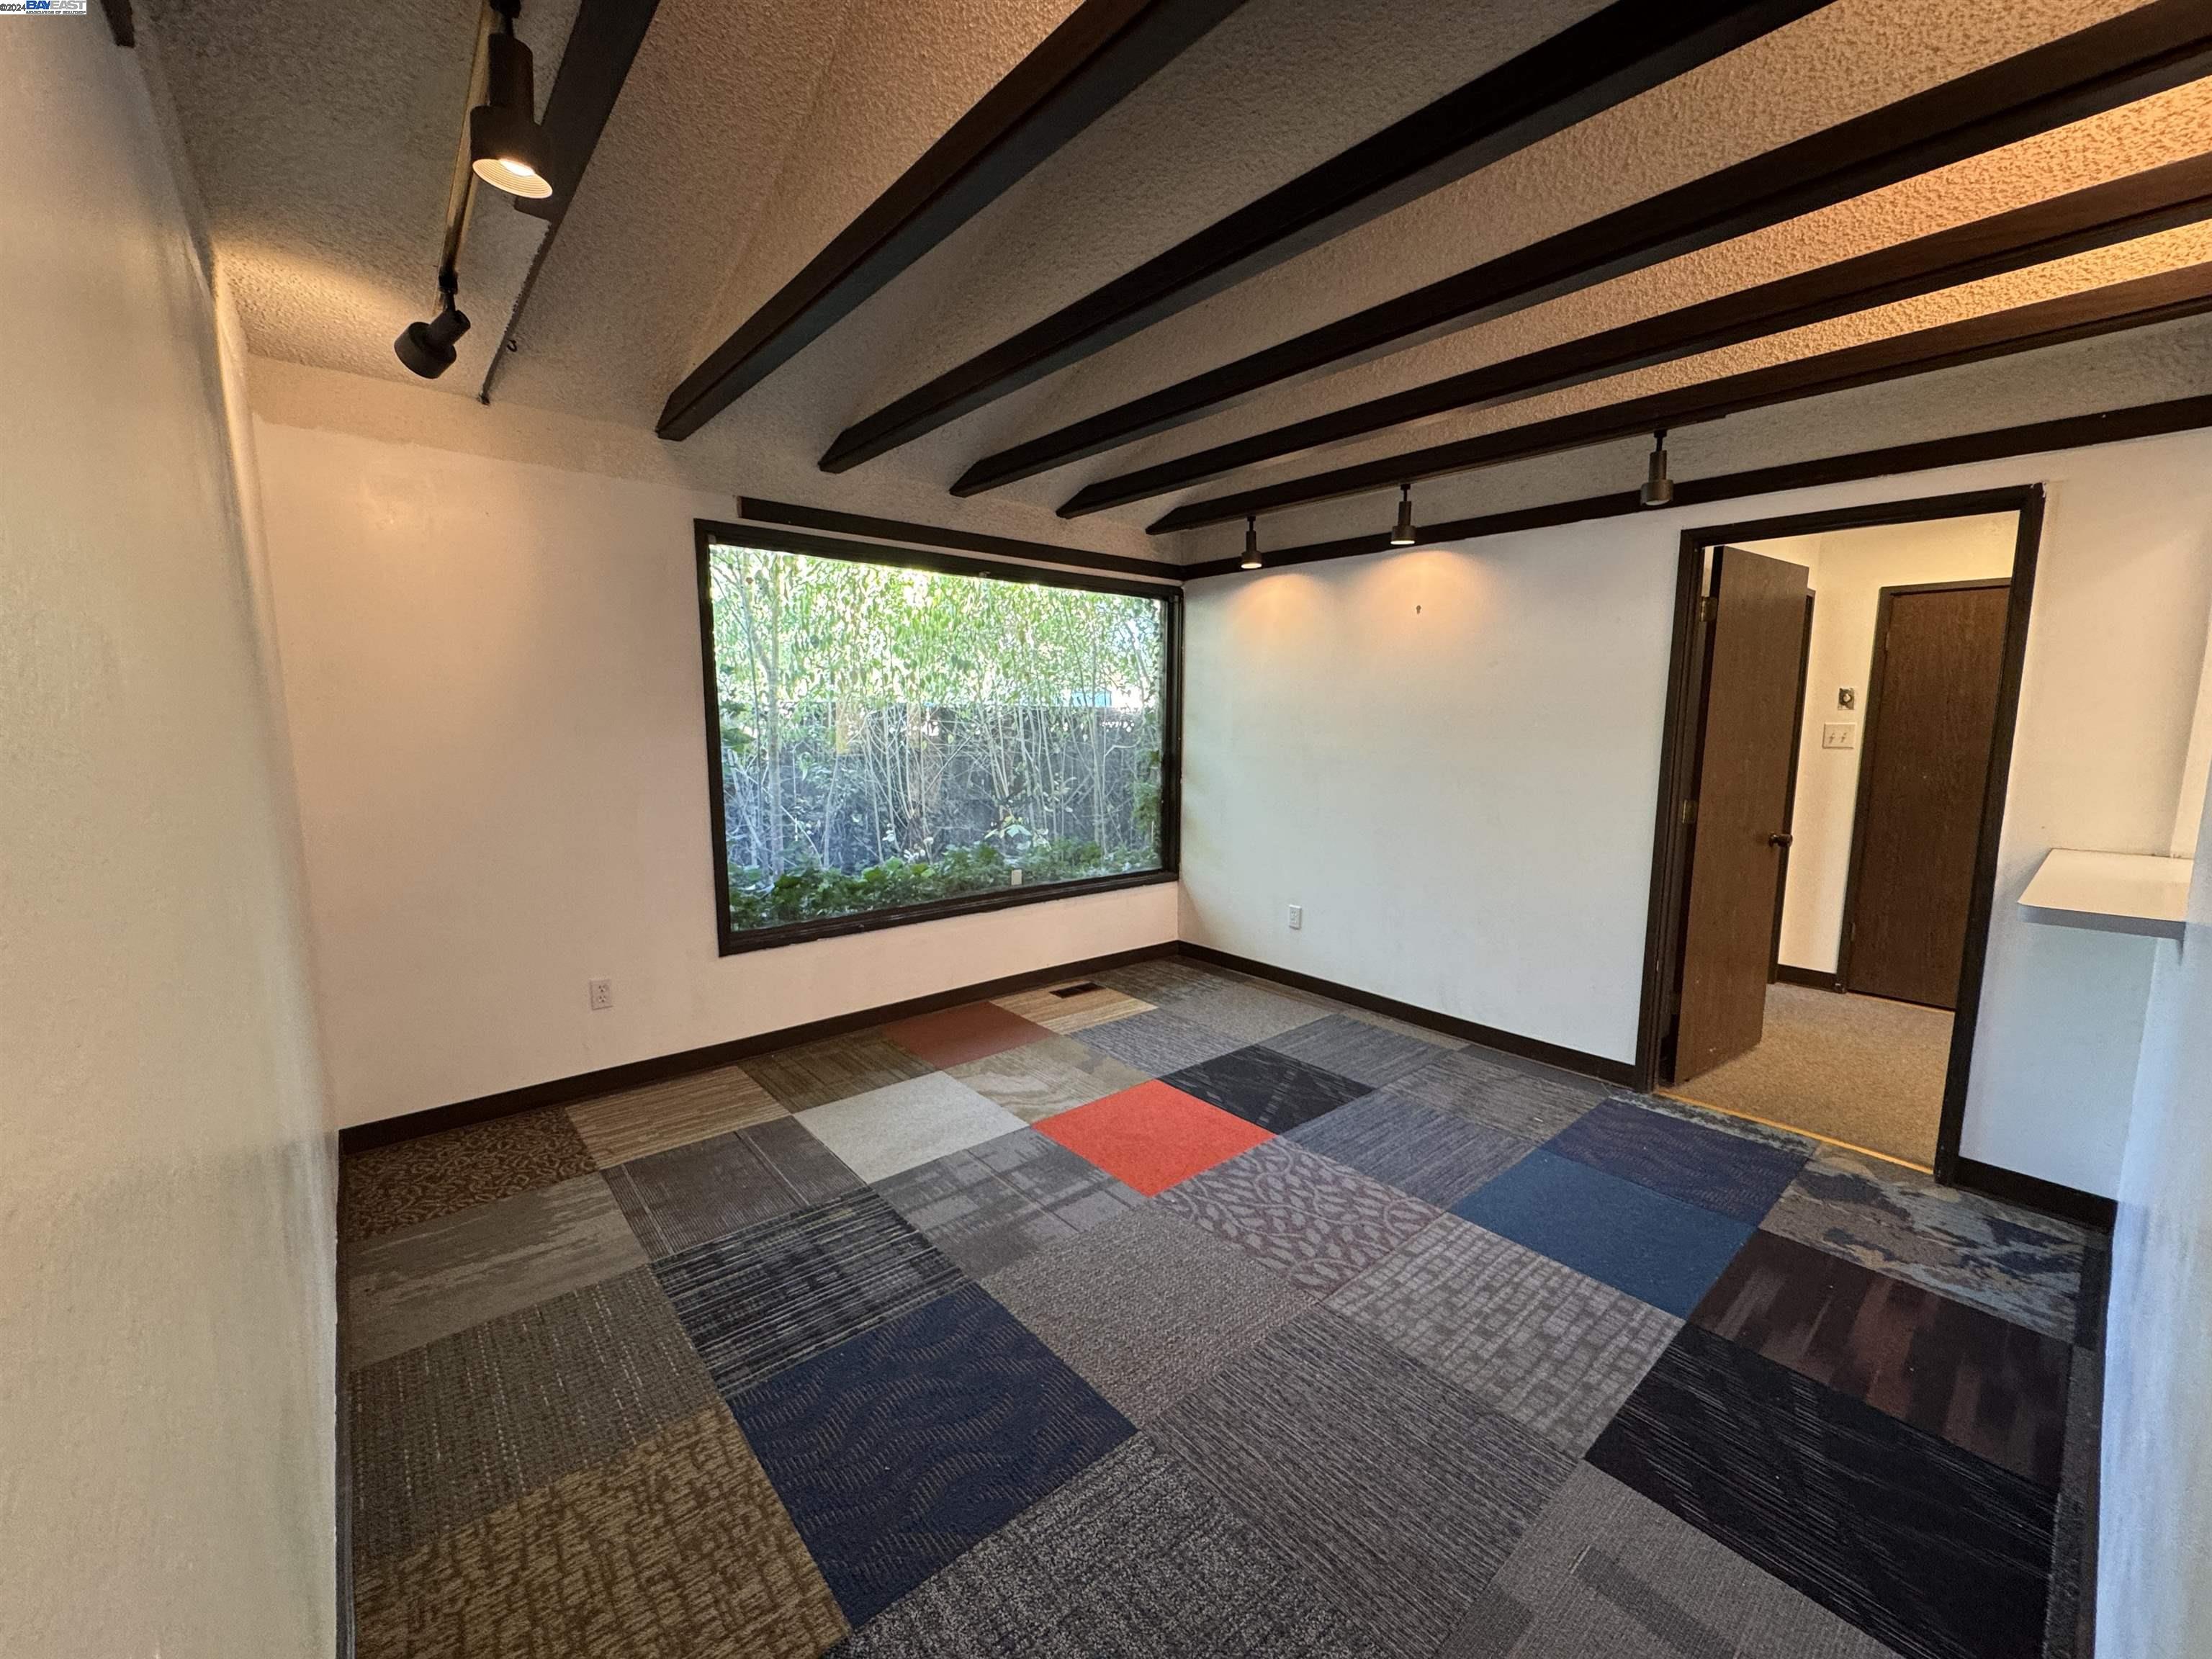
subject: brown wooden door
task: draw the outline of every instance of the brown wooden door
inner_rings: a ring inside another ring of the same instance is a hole
[[[1705,711],[1688,888],[1674,1078],[1681,1082],[1753,1048],[1762,1035],[1781,852],[1785,844],[1793,733],[1796,728],[1808,589],[1806,568],[1734,548],[1716,550],[1712,599],[1707,618]]]
[[[1883,589],[1879,607],[1846,913],[1844,981],[1848,990],[1948,1008],[1955,1006],[1998,696],[2009,602],[2008,581]]]

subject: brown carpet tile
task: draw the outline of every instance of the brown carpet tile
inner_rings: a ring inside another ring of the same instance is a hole
[[[340,1236],[343,1242],[363,1239],[593,1172],[597,1165],[565,1110],[552,1106],[371,1149],[345,1159],[341,1182]]]

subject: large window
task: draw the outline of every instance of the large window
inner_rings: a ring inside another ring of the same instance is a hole
[[[728,951],[1170,877],[1175,863],[1177,592],[1163,588],[702,521],[697,550],[708,685],[708,749],[718,850],[722,950]]]

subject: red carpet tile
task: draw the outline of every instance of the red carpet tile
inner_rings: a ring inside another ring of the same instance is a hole
[[[1048,1029],[986,1000],[886,1024],[880,1029],[894,1043],[941,1070],[998,1054],[1053,1036]]]
[[[1160,1081],[1149,1081],[1042,1121],[1037,1129],[1148,1197],[1270,1139],[1272,1133]]]

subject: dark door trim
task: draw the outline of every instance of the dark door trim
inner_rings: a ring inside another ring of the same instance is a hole
[[[1768,975],[1770,985],[1782,977],[1780,954],[1784,911],[1794,840],[1795,797],[1799,781],[1809,687],[1809,660],[1816,604],[1816,592],[1808,590],[1782,830],[1785,837],[1778,862],[1777,884]]]
[[[1966,1099],[1994,902],[1997,857],[2044,516],[2045,489],[2039,483],[1791,515],[1686,530],[1680,537],[1671,657],[1662,740],[1636,1065],[1639,1087],[1648,1091],[1659,1083],[1663,1041],[1670,1036],[1683,947],[1680,912],[1692,839],[1684,818],[1696,777],[1697,750],[1702,736],[1702,645],[1698,623],[1706,553],[1717,545],[1843,530],[2011,512],[2019,515],[1995,732],[1992,738],[1935,1167],[1937,1180],[1954,1183],[1959,1173]]]
[[[1867,704],[1863,714],[1863,733],[1841,920],[1837,946],[1837,988],[1848,991],[1854,935],[1851,921],[1863,864],[1863,841],[1872,789],[1874,753],[1878,738],[1887,661],[1886,645],[1895,595],[1972,591],[2010,586],[2011,577],[1889,586],[1878,589],[1877,613],[1867,680]]]

